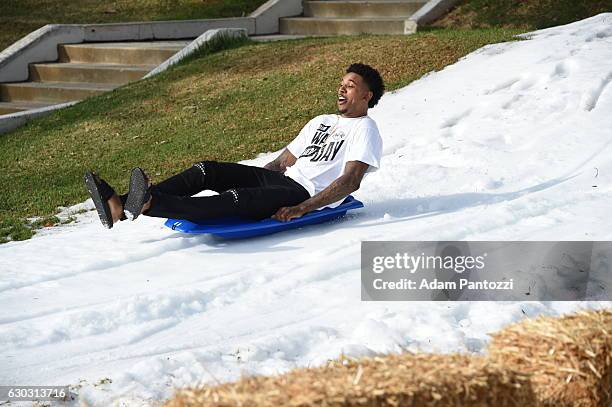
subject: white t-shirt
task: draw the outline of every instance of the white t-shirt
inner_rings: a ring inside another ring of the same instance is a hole
[[[360,161],[369,165],[367,172],[371,172],[379,169],[382,152],[382,140],[375,121],[368,116],[364,116],[357,118],[345,118],[334,114],[317,116],[307,123],[296,138],[286,147],[297,159],[296,163],[286,169],[285,175],[298,182],[313,196],[321,191],[343,174],[346,163],[350,161]],[[327,206],[334,207],[340,204],[342,200]]]

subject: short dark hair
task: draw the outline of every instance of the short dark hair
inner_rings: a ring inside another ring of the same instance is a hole
[[[378,71],[372,67],[368,65],[360,63],[354,63],[348,67],[346,73],[355,73],[359,75],[363,78],[369,89],[374,93],[367,106],[371,108],[375,106],[383,95],[385,88],[382,77]]]

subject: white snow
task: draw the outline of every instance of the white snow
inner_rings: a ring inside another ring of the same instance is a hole
[[[243,374],[275,374],[299,366],[312,366],[343,354],[353,356],[405,350],[481,352],[490,333],[522,318],[543,314],[557,315],[581,308],[610,307],[612,302],[573,303],[569,302],[360,302],[360,242],[364,240],[612,240],[612,222],[609,216],[612,188],[612,14],[607,13],[568,25],[531,33],[530,40],[486,46],[441,71],[430,74],[400,90],[387,94],[370,114],[378,122],[385,144],[381,170],[368,176],[356,194],[367,206],[341,221],[265,237],[240,241],[219,241],[206,236],[184,236],[163,227],[161,220],[144,217],[104,230],[93,211],[77,216],[79,222],[45,230],[31,240],[0,245],[0,385],[77,385],[80,400],[94,406],[123,405],[151,405],[170,396],[174,388],[203,381],[222,382],[239,378]],[[261,165],[271,158],[267,154],[251,161]]]

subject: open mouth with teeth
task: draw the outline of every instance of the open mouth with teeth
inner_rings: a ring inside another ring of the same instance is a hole
[[[346,104],[347,100],[345,96],[339,95],[338,98],[338,103],[339,105],[343,105]]]

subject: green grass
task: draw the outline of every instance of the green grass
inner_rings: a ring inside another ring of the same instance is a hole
[[[26,220],[11,216],[3,216],[0,220],[0,244],[5,243],[11,240],[26,240],[33,236],[35,227],[31,226]]]
[[[397,89],[433,70],[438,70],[486,44],[511,40],[520,30],[489,29],[468,31],[452,30],[432,30],[411,36],[368,36],[297,40],[274,43],[235,42],[220,44],[152,79],[134,83],[31,122],[27,126],[0,137],[0,222],[16,225],[11,239],[28,238],[22,218],[53,215],[56,207],[82,202],[88,197],[82,181],[84,170],[95,169],[120,192],[126,191],[130,168],[141,165],[157,181],[204,159],[235,161],[254,157],[258,153],[280,149],[292,140],[306,122],[315,115],[335,111],[337,85],[349,63],[361,61],[377,67],[385,79],[389,90]]]
[[[248,15],[266,0],[116,0],[112,1],[84,0],[77,1],[69,0],[0,0],[0,51],[29,33],[47,24],[74,23],[104,23],[138,21],[150,21],[236,17]]]
[[[453,10],[442,19],[432,24],[437,27],[454,28],[481,28],[494,27],[517,28],[532,30],[567,24],[605,12],[612,12],[612,0],[462,0]]]

